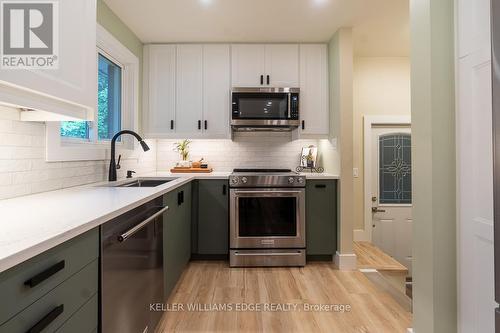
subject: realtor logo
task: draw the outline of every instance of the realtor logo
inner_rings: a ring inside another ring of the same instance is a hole
[[[0,0],[1,35],[0,66],[3,69],[23,69],[27,68],[36,69],[58,69],[58,22],[59,16],[58,9],[58,2],[53,0],[30,0],[26,1]]]

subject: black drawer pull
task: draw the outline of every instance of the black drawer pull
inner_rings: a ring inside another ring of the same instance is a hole
[[[63,260],[45,270],[26,281],[23,284],[32,288],[36,286],[56,273],[65,268],[65,261]]]
[[[170,125],[170,129],[173,130],[174,128],[174,120],[171,120]]]
[[[301,125],[303,131],[305,128],[305,122],[303,119]]]
[[[182,192],[178,192],[178,204],[179,206],[184,203],[184,191],[180,191]]]
[[[267,80],[267,85],[271,84],[270,83],[270,75],[267,75],[267,79],[266,82]]]
[[[198,130],[201,130],[201,120],[198,120]]]
[[[222,190],[222,194],[225,195],[226,195],[227,191],[227,186],[225,185],[223,185]]]
[[[264,77],[262,74],[260,77],[260,84],[263,85],[264,83]]]
[[[206,119],[204,122],[204,128],[206,131],[208,127],[208,123]]]
[[[316,183],[315,188],[326,188],[326,185],[324,184],[317,184]]]
[[[62,304],[55,308],[38,322],[26,332],[29,333],[37,333],[41,332],[49,325],[60,315],[63,313],[64,309],[64,305]]]

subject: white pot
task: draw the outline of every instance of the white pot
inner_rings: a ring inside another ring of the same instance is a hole
[[[191,167],[191,161],[179,161],[176,166],[179,167],[187,168]]]

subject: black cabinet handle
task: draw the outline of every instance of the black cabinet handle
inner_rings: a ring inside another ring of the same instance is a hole
[[[270,75],[267,75],[266,81],[268,86],[270,83]]]
[[[201,130],[201,120],[198,120],[198,130]]]
[[[262,74],[260,77],[260,84],[263,85],[264,83],[264,77]]]
[[[173,130],[174,128],[174,120],[171,120],[170,125],[170,129]]]
[[[222,194],[225,195],[226,195],[227,191],[227,186],[225,185],[223,185],[222,190]]]
[[[301,123],[302,130],[306,129],[305,128],[305,122],[303,119]]]
[[[61,270],[65,268],[65,262],[66,261],[62,260],[38,274],[29,279],[24,282],[24,285],[28,286],[32,288],[44,281]]]
[[[64,309],[64,305],[62,304],[55,308],[45,316],[43,318],[27,331],[27,333],[37,333],[41,332],[54,321],[57,317],[63,313]]]
[[[178,192],[178,204],[179,206],[184,203],[184,191],[180,191],[182,192]]]
[[[326,188],[326,185],[324,184],[317,184],[316,183],[315,188]]]
[[[206,119],[204,122],[204,128],[206,131],[208,127],[208,123]]]

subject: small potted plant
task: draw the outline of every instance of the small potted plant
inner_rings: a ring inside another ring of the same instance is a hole
[[[182,160],[177,163],[177,167],[181,167],[188,168],[191,166],[191,162],[188,160],[189,154],[189,145],[192,142],[186,139],[175,143],[174,151],[178,152],[181,156]]]

